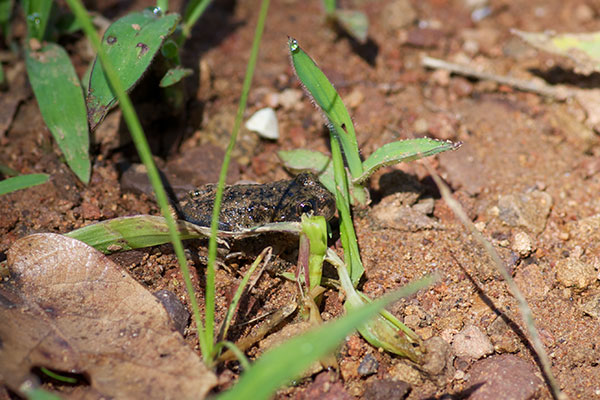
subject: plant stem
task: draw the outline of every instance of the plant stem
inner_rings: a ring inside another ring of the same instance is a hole
[[[270,0],[262,0],[261,7],[253,41],[250,57],[248,63],[239,104],[231,136],[225,155],[221,169],[215,199],[211,224],[211,235],[209,240],[208,257],[208,262],[206,274],[206,286],[205,307],[206,311],[205,322],[206,327],[205,334],[205,342],[209,343],[209,353],[205,354],[212,354],[214,331],[215,279],[216,243],[218,224],[225,182],[232,152],[236,142],[238,133],[240,129],[245,108],[258,56],[259,46],[263,31]]]
[[[78,20],[88,39],[97,53],[102,66],[119,102],[124,117],[141,160],[146,167],[149,179],[155,192],[157,202],[168,226],[170,238],[174,248],[182,273],[197,326],[197,330],[201,352],[205,358],[210,354],[210,348],[204,338],[203,327],[197,300],[194,291],[182,243],[178,235],[174,219],[170,212],[166,193],[163,186],[157,169],[154,163],[150,149],[135,111],[116,70],[110,61],[101,45],[101,41],[89,18],[88,14],[80,0],[66,0]]]

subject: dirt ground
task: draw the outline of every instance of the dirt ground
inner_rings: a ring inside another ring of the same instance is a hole
[[[362,154],[366,157],[386,142],[425,136],[464,142],[461,149],[430,160],[479,229],[497,249],[529,303],[560,387],[571,398],[600,398],[600,195],[600,141],[588,107],[575,100],[559,101],[487,81],[477,81],[420,66],[423,55],[454,61],[493,73],[565,84],[593,92],[599,75],[576,75],[568,62],[533,50],[509,32],[513,28],[528,31],[592,32],[600,29],[600,6],[595,1],[561,1],[359,0],[342,2],[342,6],[365,11],[370,23],[368,43],[362,45],[324,25],[320,1],[272,1],[245,119],[264,106],[276,107],[281,137],[271,142],[243,129],[229,176],[230,184],[241,179],[263,182],[289,177],[276,154],[277,150],[303,148],[328,152],[328,137],[321,116],[302,93],[288,62],[286,36],[294,36],[337,87],[353,117]],[[373,201],[366,209],[355,210],[355,223],[366,274],[362,289],[373,298],[434,271],[442,277],[435,285],[389,308],[424,339],[442,338],[446,356],[436,374],[424,374],[404,360],[376,350],[356,335],[349,336],[339,352],[339,371],[325,371],[279,392],[277,398],[501,398],[551,398],[516,303],[491,261],[442,200],[426,169],[417,162],[385,168],[372,177],[369,184]],[[33,232],[65,233],[90,223],[115,217],[159,212],[139,175],[123,174],[124,166],[139,163],[115,112],[94,136],[92,179],[85,187],[65,167],[25,80],[22,62],[15,59],[4,67],[17,75],[1,97],[22,99],[5,133],[0,133],[0,162],[22,173],[44,172],[51,174],[51,183],[0,197],[0,255],[4,255],[14,241]],[[258,2],[217,1],[200,21],[186,47],[184,61],[195,73],[186,83],[190,98],[184,116],[171,116],[159,99],[148,95],[145,82],[133,94],[160,166],[177,179],[182,189],[216,181],[222,157],[234,119],[258,12]],[[150,290],[168,289],[185,298],[180,273],[170,245],[111,256]],[[294,296],[294,286],[274,276],[262,280],[248,302],[248,319],[279,307]],[[222,312],[247,261],[241,259],[218,271],[218,309]],[[77,34],[63,40],[80,74],[84,71],[91,54]],[[110,20],[152,3],[114,1],[98,3],[98,11]],[[321,315],[327,320],[343,313],[337,291],[326,292]],[[240,369],[231,361],[218,369],[220,390],[232,386]],[[200,289],[204,279],[202,258],[193,257],[195,285]],[[186,339],[192,347],[196,342],[195,329],[188,328]],[[187,249],[202,251],[204,243],[192,242]],[[491,12],[482,19],[472,11],[483,9]],[[268,246],[269,238],[261,238],[256,247]]]

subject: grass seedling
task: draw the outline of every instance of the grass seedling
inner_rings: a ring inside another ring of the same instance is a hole
[[[45,174],[30,174],[26,175],[22,175],[8,178],[0,181],[0,195],[13,192],[22,189],[34,186],[45,183],[49,180],[49,175]]]

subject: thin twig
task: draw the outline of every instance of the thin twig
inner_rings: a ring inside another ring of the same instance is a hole
[[[439,189],[442,197],[446,203],[463,224],[489,255],[506,282],[512,294],[519,304],[519,308],[532,342],[534,348],[542,367],[543,372],[549,385],[554,398],[558,400],[566,400],[567,396],[562,392],[552,373],[551,364],[534,322],[532,311],[528,305],[525,298],[513,279],[506,269],[501,259],[493,246],[476,228],[459,203],[452,196],[448,187],[435,172],[428,162],[423,162]]]
[[[483,80],[489,80],[521,90],[535,93],[554,98],[558,100],[565,100],[570,97],[574,96],[575,92],[563,86],[553,86],[531,80],[524,80],[483,71],[479,71],[469,66],[449,62],[426,56],[422,60],[422,65],[429,68],[447,70],[454,73]]]

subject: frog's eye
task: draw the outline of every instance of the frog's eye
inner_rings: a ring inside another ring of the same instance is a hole
[[[297,211],[298,215],[300,215],[313,212],[315,210],[314,201],[312,200],[309,200],[301,202],[297,205]]]

